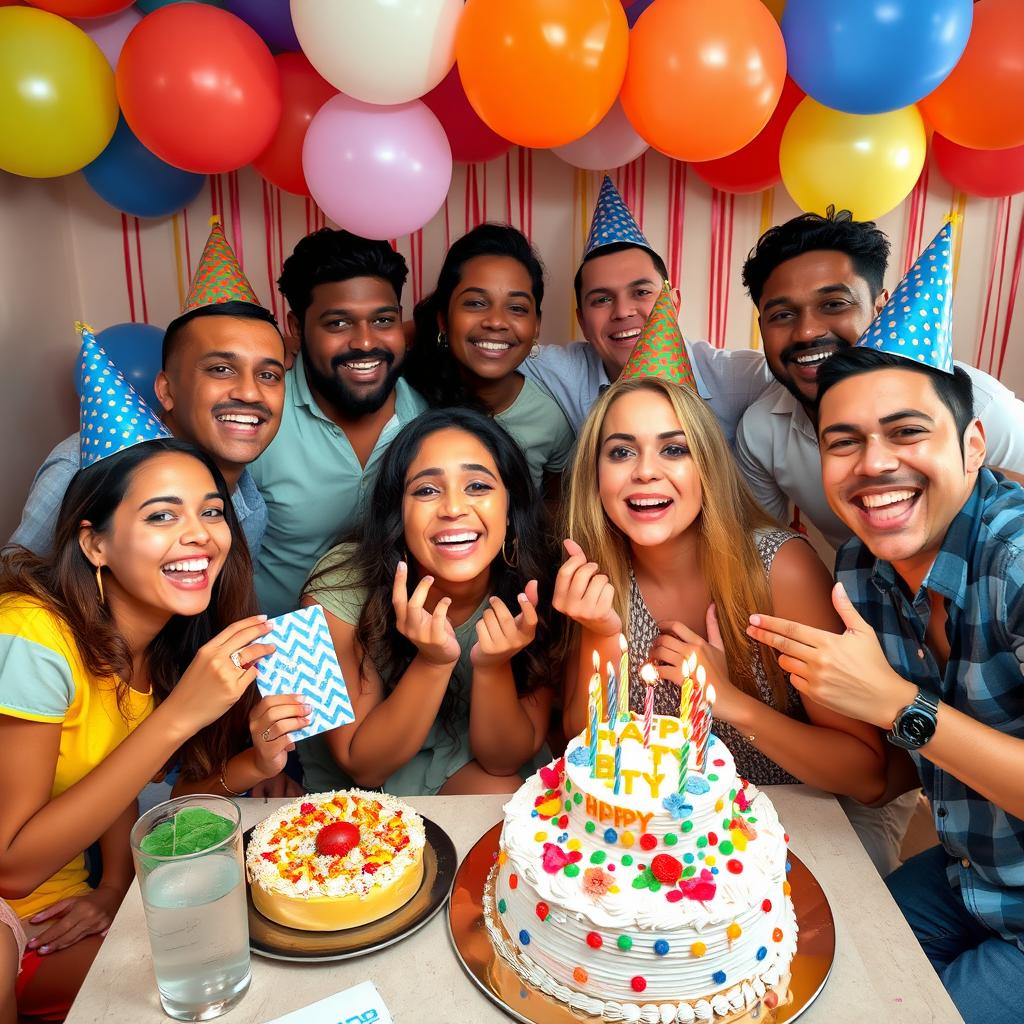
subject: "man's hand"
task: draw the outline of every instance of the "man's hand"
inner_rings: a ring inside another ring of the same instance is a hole
[[[747,632],[752,638],[771,647],[780,654],[779,666],[790,674],[794,687],[817,703],[840,714],[889,729],[900,710],[913,702],[918,688],[894,672],[887,661],[874,632],[854,608],[841,584],[837,583],[832,592],[833,604],[847,628],[843,635],[835,634],[776,617],[757,614],[751,616]]]

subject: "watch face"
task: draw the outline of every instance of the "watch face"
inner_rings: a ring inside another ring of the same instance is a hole
[[[921,746],[931,738],[935,731],[936,726],[934,721],[928,715],[910,707],[902,716],[899,723],[899,736],[915,746]]]

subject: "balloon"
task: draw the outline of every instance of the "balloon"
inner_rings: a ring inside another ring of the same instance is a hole
[[[872,114],[898,109],[920,100],[942,82],[960,59],[971,31],[973,0],[874,0],[789,0],[782,22],[791,76],[807,93],[826,106],[851,113]]]
[[[626,14],[628,26],[632,28],[640,16],[655,0],[637,0],[627,6]]]
[[[165,331],[155,325],[130,322],[110,326],[100,332],[96,338],[114,364],[149,406],[159,414],[162,408],[156,397],[154,389],[155,379],[162,366],[162,344]],[[81,395],[76,364],[75,381],[76,394]]]
[[[330,219],[356,234],[375,239],[393,238],[415,231],[428,222],[443,204],[450,185],[452,168],[451,151],[439,121],[421,101],[385,107],[369,105],[340,93],[328,101],[312,119],[303,147],[303,169],[312,196]]]
[[[781,23],[786,5],[786,0],[762,0],[766,8],[770,11],[777,22]]]
[[[483,121],[501,136],[523,146],[547,148],[563,145],[585,135],[608,113],[619,91],[627,61],[629,33],[623,7],[615,0],[518,0],[514,3],[494,3],[489,0],[468,0],[458,27],[456,51],[460,74],[468,99]]]
[[[597,126],[580,139],[551,150],[555,155],[572,166],[586,170],[607,170],[619,167],[634,160],[650,147],[635,131],[625,115],[620,102],[616,100],[610,111]]]
[[[443,126],[450,144],[454,160],[466,162],[487,162],[503,155],[511,148],[511,143],[494,132],[482,121],[470,104],[462,85],[457,64],[436,87],[422,97],[422,102],[430,108]]]
[[[120,118],[113,137],[103,153],[82,170],[90,187],[104,200],[119,211],[140,217],[162,217],[181,209],[197,197],[205,181],[203,176],[178,169],[162,161],[143,146],[133,134],[124,119]]]
[[[980,0],[974,7],[974,19],[970,38],[960,61],[946,79],[931,93],[920,101],[921,110],[927,120],[940,134],[962,146],[978,149],[1005,149],[1024,144],[1024,20],[1020,0]]]
[[[915,106],[877,115],[854,115],[832,110],[807,97],[796,108],[783,133],[780,150],[780,164],[783,182],[791,197],[803,210],[823,213],[831,203],[838,209],[849,209],[857,220],[874,220],[896,207],[912,190],[922,170],[926,153],[926,137],[921,117]]]
[[[55,15],[28,7],[7,7],[0,9],[0,168],[27,177],[52,177],[72,173],[96,157],[108,143],[117,124],[117,103],[113,73],[100,49],[80,28]]]
[[[932,151],[938,168],[949,183],[959,190],[981,197],[1000,197],[1024,191],[1024,145],[1003,150],[970,150],[937,134],[933,138]]]
[[[731,154],[747,144],[765,127],[779,100],[785,79],[786,55],[780,28],[760,0],[659,0],[645,12],[630,34],[629,61],[621,94],[622,106],[634,127],[653,147],[679,160],[705,161]]]
[[[303,51],[321,75],[338,89],[359,100],[375,104],[399,104],[421,97],[444,78],[454,64],[455,30],[463,11],[463,0],[364,0],[357,3],[339,3],[335,0],[291,0],[292,21]]]
[[[32,6],[66,18],[79,18],[102,17],[125,9],[131,5],[132,0],[27,0]]]
[[[289,0],[226,0],[226,9],[248,23],[271,47],[286,51],[299,51],[301,48],[293,27],[290,10]]]
[[[136,5],[140,10],[147,14],[167,6],[187,2],[197,2],[207,5],[219,7],[224,7],[224,0],[137,0]]]
[[[748,144],[733,154],[712,161],[692,163],[692,169],[702,179],[713,187],[723,191],[739,194],[754,193],[773,187],[780,181],[779,150],[783,132],[793,112],[804,96],[803,91],[787,76],[780,100],[766,127]]]
[[[273,57],[254,30],[233,15],[203,4],[170,5],[144,18],[126,40],[116,72],[118,98],[129,126],[146,148],[173,166],[200,173],[219,173],[247,165],[268,146],[281,115],[281,87]]]
[[[302,170],[302,149],[307,129],[317,111],[332,97],[337,94],[337,90],[319,75],[302,53],[283,53],[274,57],[280,76],[283,102],[281,119],[269,146],[252,162],[255,168],[267,181],[288,192],[299,195],[310,195]]]
[[[75,22],[100,48],[112,69],[115,69],[124,43],[133,28],[143,17],[135,8],[130,7],[122,11],[102,18],[76,20]]]

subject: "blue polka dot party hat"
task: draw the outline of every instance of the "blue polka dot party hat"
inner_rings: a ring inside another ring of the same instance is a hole
[[[80,463],[83,468],[138,443],[171,436],[160,420],[111,361],[87,325],[79,323],[76,327],[82,338],[79,366],[79,379],[81,398],[80,421]]]
[[[856,344],[929,365],[947,373],[953,373],[952,330],[952,261],[954,221],[948,220],[921,254],[895,290],[887,303]]]
[[[584,251],[584,259],[595,250],[605,246],[617,243],[630,243],[654,251],[639,227],[609,176],[605,175],[600,190]]]

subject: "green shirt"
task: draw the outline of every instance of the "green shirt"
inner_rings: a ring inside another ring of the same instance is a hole
[[[544,473],[562,473],[576,440],[576,436],[568,420],[555,400],[541,387],[531,379],[525,378],[523,388],[510,407],[493,417],[514,439],[526,457],[535,486],[540,490]]]
[[[376,476],[382,456],[400,429],[426,408],[426,402],[401,378],[395,387],[395,413],[382,430],[365,466],[361,465],[344,431],[323,414],[310,391],[300,355],[287,375],[285,402],[279,430],[274,441],[249,469],[268,506],[268,522],[256,566],[255,585],[261,609],[272,617],[297,608],[303,585],[314,563],[342,533],[352,527],[361,513]]]

